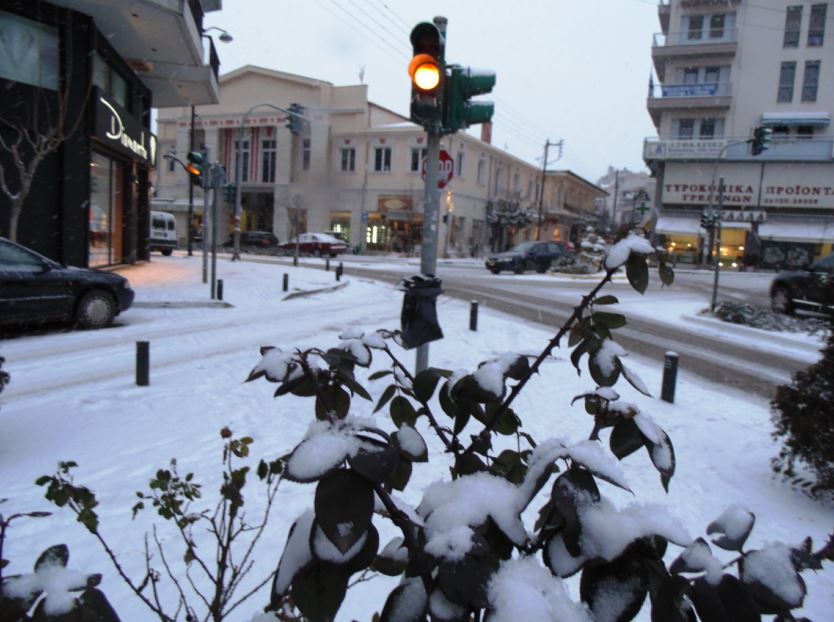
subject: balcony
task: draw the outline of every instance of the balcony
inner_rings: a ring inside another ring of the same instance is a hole
[[[729,109],[732,101],[732,85],[728,82],[713,82],[709,83],[668,84],[654,85],[649,94],[647,101],[647,108],[652,117],[655,126],[659,125],[661,115],[664,111],[697,108]]]
[[[202,23],[204,10],[215,10],[223,4],[219,1],[180,0],[175,2],[168,0],[150,0],[118,2],[104,2],[93,0],[51,0],[55,4],[72,9],[92,17],[98,29],[152,92],[154,107],[184,106],[191,102],[198,104],[219,103],[218,69],[219,65],[209,46],[208,55],[202,44]]]
[[[711,139],[645,139],[644,144],[643,159],[649,164],[658,161],[712,161],[718,157],[722,149],[727,148],[721,161],[742,161],[829,162],[834,160],[834,139],[789,139],[773,138],[769,149],[754,157],[750,152],[750,144],[743,142],[726,147],[732,143],[746,140],[746,137],[724,137]]]
[[[711,58],[732,57],[736,54],[738,37],[736,29],[725,28],[718,31],[709,31],[693,33],[688,31],[667,33],[655,33],[653,37],[652,56],[656,73],[660,79],[664,80],[666,61],[671,59],[707,57]]]

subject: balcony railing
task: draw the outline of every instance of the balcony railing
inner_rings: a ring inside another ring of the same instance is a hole
[[[687,31],[667,33],[655,33],[653,36],[653,47],[657,48],[679,46],[700,46],[733,43],[737,42],[737,29],[723,28],[719,30],[711,31],[708,29],[704,31]]]
[[[651,138],[644,141],[644,160],[714,160],[726,146],[722,160],[744,161],[748,160],[763,161],[822,161],[829,162],[834,160],[834,139],[805,139],[773,137],[769,148],[756,157],[750,153],[750,145],[744,141],[746,137],[722,137],[720,138],[664,139]]]
[[[213,41],[211,37],[203,37],[208,40],[209,44],[209,63],[212,69],[214,75],[216,79],[219,79],[219,75],[220,61]]]
[[[703,83],[669,84],[662,84],[654,85],[649,94],[649,98],[693,98],[716,97],[727,97],[731,95],[731,82],[705,82]]]

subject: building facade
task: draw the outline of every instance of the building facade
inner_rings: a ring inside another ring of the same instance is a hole
[[[211,40],[205,38],[202,27],[203,12],[220,9],[220,0],[170,2],[151,0],[105,3],[88,0],[54,0],[50,2],[11,1],[3,3],[0,15],[0,119],[2,186],[0,190],[0,235],[16,238],[19,242],[61,263],[86,267],[128,263],[148,257],[150,178],[157,152],[156,138],[151,132],[151,106],[217,101],[219,64]],[[39,155],[27,145],[26,134],[54,141],[41,154],[42,158],[31,179],[31,190],[13,219],[13,196],[20,191],[22,179],[15,155],[28,167]]]
[[[660,209],[654,232],[680,260],[697,263],[708,258],[708,232],[700,227],[701,212],[718,203],[718,181],[724,179],[721,249],[722,265],[776,268],[799,266],[831,251],[834,233],[834,130],[831,125],[831,111],[834,106],[834,34],[831,30],[832,3],[801,0],[659,0],[659,18],[662,31],[654,36],[652,57],[659,84],[650,84],[647,106],[660,138],[645,141],[644,158],[656,179],[656,206]],[[756,127],[768,127],[773,131],[771,147],[759,155],[752,155],[750,140]]]
[[[605,175],[597,181],[597,185],[608,193],[600,202],[601,219],[609,232],[614,232],[623,224],[637,224],[651,219],[651,207],[654,203],[655,182],[646,171],[632,172],[628,168],[620,169],[609,168]]]
[[[221,97],[216,105],[198,106],[193,121],[194,141],[191,137],[192,120],[190,108],[160,109],[157,120],[161,153],[183,158],[192,145],[208,147],[209,158],[225,166],[228,181],[235,183],[240,153],[241,229],[273,231],[282,243],[303,231],[333,231],[343,234],[354,248],[363,251],[409,252],[418,250],[422,239],[424,188],[422,170],[426,147],[426,133],[405,117],[367,100],[367,85],[335,86],[328,82],[254,66],[245,66],[220,77]],[[473,255],[532,236],[532,224],[516,230],[496,232],[496,213],[510,205],[533,214],[538,204],[541,173],[536,167],[464,132],[443,138],[441,146],[454,161],[454,176],[440,195],[442,220],[438,234],[440,253],[450,255]],[[157,171],[153,207],[176,215],[183,244],[188,224],[188,179],[172,158]],[[225,200],[220,206],[218,224],[222,243],[233,230],[234,206]],[[290,131],[286,112],[293,103],[301,105],[308,122],[298,135]],[[197,187],[191,207],[193,231],[201,226],[204,197]],[[557,238],[563,234],[553,218],[546,234]]]

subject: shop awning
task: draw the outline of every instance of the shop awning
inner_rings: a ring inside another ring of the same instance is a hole
[[[762,113],[762,124],[770,126],[775,125],[797,126],[801,125],[822,126],[827,126],[830,122],[830,114],[826,112],[777,112],[773,113]]]
[[[818,243],[834,242],[834,222],[827,223],[823,222],[777,222],[762,223],[759,227],[758,231],[760,239]]]
[[[695,236],[704,235],[705,231],[701,228],[699,219],[695,217],[660,215],[655,226],[655,232],[659,234],[693,235]]]

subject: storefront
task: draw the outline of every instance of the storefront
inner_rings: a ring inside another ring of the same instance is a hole
[[[367,250],[372,251],[399,252],[412,252],[422,244],[422,226],[423,214],[415,211],[413,197],[409,195],[379,195],[377,201],[377,211],[367,213],[367,224],[365,228],[365,245]]]
[[[92,94],[95,119],[90,162],[90,188],[87,223],[88,265],[92,267],[119,264],[142,255],[147,237],[147,212],[140,180],[145,180],[156,159],[156,137],[123,108],[96,88]],[[133,249],[132,256],[128,257],[128,249]],[[140,218],[140,208],[144,217]]]

